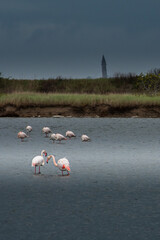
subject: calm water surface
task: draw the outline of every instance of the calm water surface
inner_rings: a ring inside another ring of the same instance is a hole
[[[82,118],[0,118],[0,145],[1,153],[0,160],[1,164],[0,171],[0,206],[1,210],[0,219],[0,239],[5,240],[16,239],[21,240],[25,239],[29,240],[46,239],[66,240],[73,239],[77,240],[90,239],[136,240],[155,239],[160,239],[160,119],[144,119]],[[33,156],[40,155],[41,149],[45,149],[50,154],[54,154],[57,159],[64,157],[69,159],[71,167],[71,172],[70,176],[62,177],[60,171],[54,167],[52,160],[41,169],[41,174],[35,175],[31,163]],[[64,134],[67,130],[71,130],[75,132],[77,136],[75,139],[67,140],[61,144],[55,143],[44,137],[41,130],[43,126],[49,126],[54,133],[58,132]],[[31,125],[33,128],[29,138],[23,142],[16,138],[19,130],[25,131],[26,125]],[[84,143],[80,138],[81,134],[86,134],[90,136],[93,141]]]

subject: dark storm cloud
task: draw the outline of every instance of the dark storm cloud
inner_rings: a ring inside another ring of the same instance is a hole
[[[137,0],[133,1],[123,0],[99,0],[83,0],[79,1],[73,0],[59,0],[55,1],[51,0],[30,0],[26,1],[22,0],[1,0],[0,9],[0,30],[1,34],[0,43],[1,61],[0,59],[1,71],[14,77],[23,76],[29,76],[34,77],[34,73],[39,77],[46,77],[59,75],[73,77],[85,77],[89,75],[93,77],[97,77],[101,76],[100,62],[102,54],[105,55],[108,65],[108,70],[111,75],[115,72],[137,72],[145,71],[158,66],[160,58],[158,53],[159,51],[160,31],[159,33],[160,17],[159,13],[160,3],[158,0]]]

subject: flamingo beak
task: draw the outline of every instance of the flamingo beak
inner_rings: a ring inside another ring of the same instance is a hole
[[[48,163],[48,158],[46,161],[47,165]]]
[[[47,156],[47,153],[45,153],[45,156]]]

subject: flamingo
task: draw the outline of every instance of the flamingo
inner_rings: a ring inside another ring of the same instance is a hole
[[[54,133],[53,132],[50,136],[50,140],[53,140],[53,144],[56,138],[55,136],[57,135]]]
[[[76,135],[71,131],[67,131],[66,133],[66,137],[72,138],[70,137],[76,137]]]
[[[28,134],[32,131],[32,127],[31,126],[27,126],[26,129],[26,130],[28,133]]]
[[[63,172],[66,171],[67,171],[67,175],[69,175],[70,167],[68,159],[66,158],[65,157],[58,160],[57,163],[56,163],[54,155],[49,155],[51,156],[48,156],[46,161],[48,164],[48,162],[52,157],[53,161],[53,164],[57,167],[62,171],[62,175],[63,177]]]
[[[60,144],[62,140],[67,140],[67,138],[66,138],[61,134],[57,133],[56,135],[55,133],[55,140],[60,142]]]
[[[28,137],[27,134],[21,131],[17,133],[19,134],[16,136],[22,140],[20,141],[23,141],[25,137],[26,139]]]
[[[42,132],[45,133],[46,136],[44,137],[48,137],[48,134],[51,133],[51,129],[48,127],[43,127]]]
[[[90,138],[86,135],[82,135],[81,137],[82,141],[90,141]]]
[[[39,175],[40,173],[40,166],[42,166],[46,163],[45,162],[43,155],[47,156],[47,154],[46,150],[42,150],[41,153],[41,155],[39,156],[35,156],[32,160],[32,167],[35,167],[35,175],[36,173],[36,167],[39,166]]]

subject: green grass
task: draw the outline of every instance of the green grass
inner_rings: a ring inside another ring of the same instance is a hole
[[[93,106],[103,104],[107,104],[114,107],[129,107],[142,105],[145,106],[160,106],[160,96],[153,96],[130,94],[106,94],[102,95],[98,94],[63,94],[40,93],[22,92],[22,93],[0,94],[0,107],[2,107],[6,105],[14,105],[18,107],[40,106],[41,107],[53,106],[57,105],[62,106],[60,105],[66,106],[64,105],[77,106],[82,107],[86,105]]]

